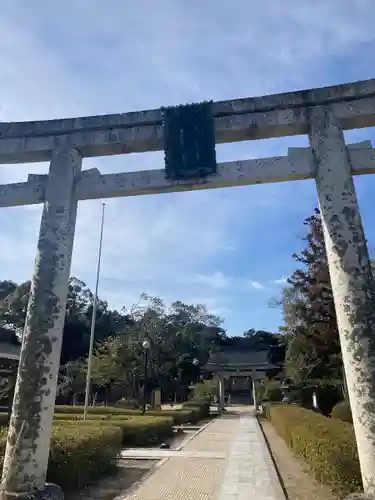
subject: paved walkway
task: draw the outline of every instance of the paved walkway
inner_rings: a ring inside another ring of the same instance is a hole
[[[156,471],[139,485],[137,489],[126,496],[126,500],[285,500],[278,478],[258,423],[249,408],[239,408],[228,408],[228,413],[210,423],[206,428],[183,446],[182,451],[166,459]]]

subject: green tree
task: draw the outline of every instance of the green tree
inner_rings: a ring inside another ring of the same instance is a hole
[[[200,367],[206,363],[213,340],[226,335],[220,326],[222,319],[210,314],[204,305],[188,305],[178,301],[167,307],[161,298],[142,294],[138,302],[123,313],[127,319],[118,332],[97,344],[93,357],[92,370],[93,391],[105,390],[105,398],[124,397],[139,398],[144,388],[144,358],[145,354],[142,344],[145,339],[149,340],[147,379],[146,393],[159,386],[165,398],[172,397],[178,387],[182,394],[186,396],[190,385],[200,380],[201,373]],[[87,370],[87,362],[78,360],[77,364],[83,371]]]
[[[307,229],[307,235],[303,239],[305,243],[305,247],[300,253],[292,255],[300,266],[288,280],[288,286],[283,290],[282,304],[285,326],[284,330],[287,336],[286,368],[287,374],[297,381],[308,379],[319,379],[324,378],[339,379],[343,376],[341,353],[337,323],[328,266],[321,220],[319,211],[315,210],[314,214],[304,221],[304,225]]]

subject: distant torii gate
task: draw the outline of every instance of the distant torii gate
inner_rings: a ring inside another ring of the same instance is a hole
[[[106,198],[277,182],[315,178],[321,213],[345,370],[365,491],[375,494],[375,321],[374,282],[370,268],[368,251],[352,177],[357,174],[375,173],[375,153],[369,142],[346,147],[342,130],[375,126],[375,79],[324,88],[215,103],[213,109],[216,143],[224,143],[305,134],[309,136],[310,148],[291,148],[287,156],[225,163],[219,165],[217,175],[192,181],[168,181],[163,170],[101,175],[97,169],[81,171],[82,157],[89,157],[161,150],[163,146],[163,131],[161,110],[155,110],[113,115],[45,121],[0,124],[0,164],[50,161],[49,175],[30,175],[27,182],[0,186],[0,207],[44,204],[34,273],[25,327],[2,479],[2,499],[24,494],[34,495],[44,489],[48,458],[57,382],[78,200]]]

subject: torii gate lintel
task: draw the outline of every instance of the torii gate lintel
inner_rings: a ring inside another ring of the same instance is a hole
[[[315,174],[314,158],[310,147],[293,147],[288,149],[288,155],[282,156],[218,163],[218,174],[191,181],[171,181],[165,178],[165,171],[162,169],[110,174],[101,174],[97,168],[82,170],[77,176],[75,182],[75,195],[78,201],[178,192],[213,189],[295,181],[313,179]],[[48,174],[29,174],[26,182],[12,183],[0,186],[0,207],[13,207],[43,203],[48,182]],[[375,152],[369,140],[347,145],[353,175],[363,175],[375,173]]]

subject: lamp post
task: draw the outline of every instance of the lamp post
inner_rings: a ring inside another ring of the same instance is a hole
[[[147,385],[148,367],[148,353],[150,346],[150,342],[147,338],[142,344],[143,349],[144,353],[144,377],[143,394],[142,415],[144,415],[146,410],[146,389]]]

